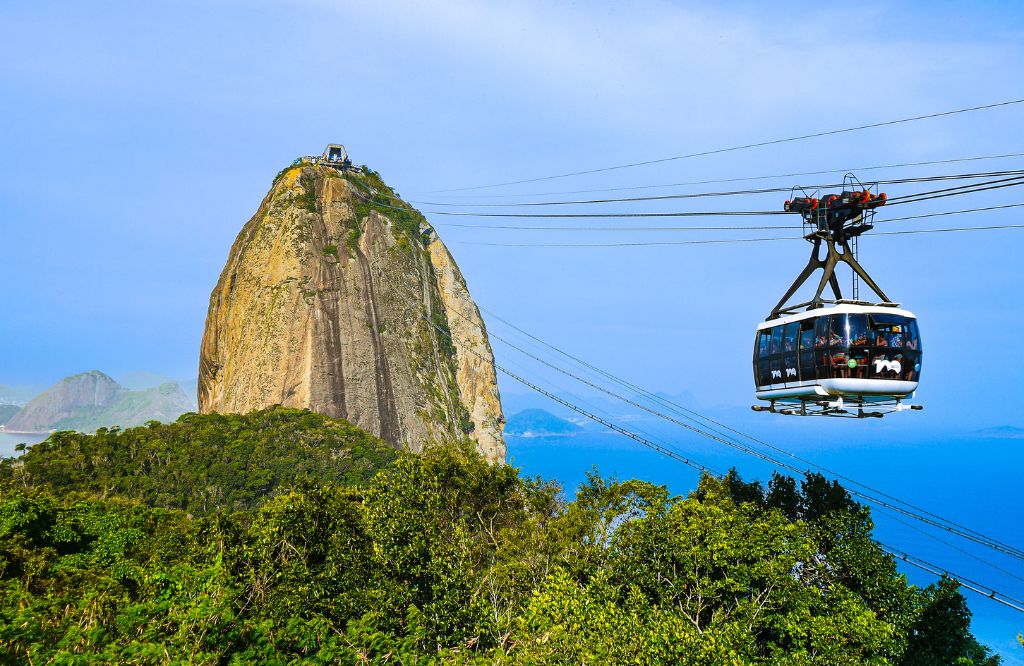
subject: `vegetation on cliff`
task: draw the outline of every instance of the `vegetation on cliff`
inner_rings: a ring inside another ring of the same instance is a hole
[[[766,490],[733,474],[722,480],[706,477],[689,497],[670,497],[665,488],[638,481],[617,482],[594,474],[569,503],[553,483],[521,477],[513,467],[487,464],[470,446],[430,449],[421,456],[404,454],[365,481],[385,460],[371,438],[306,411],[271,409],[247,417],[187,416],[177,424],[67,439],[63,434],[30,452],[24,468],[6,464],[0,494],[0,663],[434,663],[907,664],[997,664],[968,632],[969,613],[954,582],[944,580],[923,590],[908,585],[891,558],[871,541],[871,517],[838,486],[812,474],[800,482],[775,476]],[[296,464],[344,448],[354,464],[367,455],[362,474],[340,473],[327,462],[304,479],[267,485],[281,454]],[[222,511],[197,511],[210,466],[236,460],[244,459],[231,473],[245,490],[225,494]],[[139,470],[139,451],[162,466],[142,486],[175,476],[160,492],[123,484]],[[89,461],[107,476],[93,484],[71,469]],[[117,491],[146,501],[107,496]]]
[[[398,454],[387,444],[346,422],[307,411],[276,406],[245,415],[185,414],[172,424],[151,423],[131,430],[101,429],[93,436],[68,431],[55,433],[45,441],[30,447],[21,458],[0,461],[0,476],[16,480],[20,485],[46,488],[59,493],[77,492],[133,498],[156,507],[183,509],[191,513],[252,510],[268,497],[292,490],[302,478],[315,478],[322,482],[360,486]]]

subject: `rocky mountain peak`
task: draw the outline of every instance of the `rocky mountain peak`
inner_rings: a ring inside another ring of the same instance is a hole
[[[491,348],[478,310],[450,253],[424,218],[389,188],[375,171],[304,163],[282,170],[257,211],[239,233],[211,298],[200,356],[199,405],[202,412],[246,412],[275,404],[309,408],[328,416],[345,418],[396,446],[417,452],[431,443],[470,437],[490,461],[504,460],[503,422]]]

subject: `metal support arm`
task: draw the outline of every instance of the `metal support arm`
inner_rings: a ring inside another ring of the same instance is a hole
[[[821,307],[826,303],[839,301],[843,298],[835,270],[840,262],[847,264],[884,303],[892,303],[886,295],[855,258],[846,238],[841,241],[822,235],[815,234],[812,240],[813,246],[809,262],[771,312],[769,319],[777,318],[786,314],[791,314],[798,306],[785,307],[787,303],[816,270],[821,269],[822,274],[813,298],[807,304],[809,309]],[[831,287],[835,300],[825,300],[823,295],[826,285]],[[821,247],[824,242],[827,253],[826,258],[821,258]]]

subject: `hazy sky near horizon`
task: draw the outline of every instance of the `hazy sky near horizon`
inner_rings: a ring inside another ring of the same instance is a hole
[[[407,198],[418,201],[495,201],[436,191],[627,163],[1024,97],[1024,11],[1015,3],[774,3],[769,11],[761,3],[309,2],[4,3],[0,8],[0,156],[0,282],[4,294],[0,330],[0,384],[49,384],[68,374],[95,368],[114,374],[143,369],[187,380],[197,374],[199,343],[210,293],[234,239],[283,165],[332,141],[346,143],[355,162],[370,165]],[[777,232],[532,232],[447,226],[452,220],[428,214],[458,260],[478,303],[546,339],[656,390],[691,392],[705,405],[743,406],[752,401],[749,357],[753,331],[807,260],[802,242],[623,248],[494,247],[470,243],[585,243],[754,237]],[[962,409],[982,423],[1024,425],[1016,400],[1024,275],[1019,258],[1024,230],[880,237],[862,241],[862,260],[892,297],[921,318],[927,359],[919,399],[934,410],[913,417],[924,423]],[[477,194],[537,193],[658,184],[1024,152],[1020,129],[1024,106],[1013,107],[651,166],[473,192]],[[1008,189],[899,208],[899,215],[1024,202],[1024,192]],[[1013,210],[893,223],[899,229],[1017,223],[1021,214]],[[675,203],[629,210],[775,209],[784,195]],[[1017,159],[859,173],[864,179],[1020,167]],[[514,366],[517,357],[497,344],[498,359]],[[792,186],[790,177],[755,184]],[[927,187],[889,188],[900,195]],[[457,223],[498,224],[466,217]]]

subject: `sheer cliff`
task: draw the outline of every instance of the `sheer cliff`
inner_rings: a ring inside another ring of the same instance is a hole
[[[281,172],[257,211],[239,233],[211,297],[201,349],[198,395],[200,412],[246,412],[276,404],[308,408],[328,416],[344,418],[400,448],[418,451],[431,443],[470,437],[489,460],[504,461],[503,422],[492,353],[481,316],[451,255],[424,218],[399,198],[371,169],[342,170],[306,162]]]

